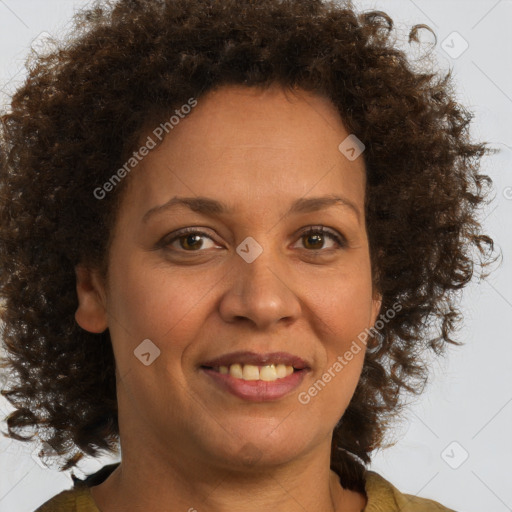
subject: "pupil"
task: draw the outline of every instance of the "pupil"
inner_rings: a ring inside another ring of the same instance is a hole
[[[184,248],[189,248],[196,249],[201,247],[201,244],[197,246],[197,244],[194,248],[194,242],[195,244],[198,240],[201,241],[199,235],[191,234],[192,235],[187,235],[184,240],[185,244],[182,244]]]
[[[310,244],[310,241],[313,240],[312,246],[313,245],[318,244],[322,245],[322,236],[317,234],[313,235],[309,235],[307,239],[308,240],[308,244]]]

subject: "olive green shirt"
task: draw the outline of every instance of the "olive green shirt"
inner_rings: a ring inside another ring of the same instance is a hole
[[[365,488],[368,503],[362,512],[455,512],[432,500],[401,493],[391,484],[378,474],[367,470]],[[106,466],[94,475],[90,475],[85,481],[76,480],[73,489],[66,490],[55,496],[38,508],[35,512],[101,512],[97,507],[90,493],[90,487],[97,485],[107,478],[119,463]]]

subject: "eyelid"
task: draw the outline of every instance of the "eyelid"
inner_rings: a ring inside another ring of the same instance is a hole
[[[344,235],[333,229],[322,225],[314,225],[312,226],[308,226],[296,232],[294,237],[299,239],[308,234],[315,234],[319,233],[330,238],[338,245],[337,249],[348,247],[348,242]],[[205,237],[216,243],[218,243],[209,234],[201,230],[205,228],[191,227],[187,227],[178,230],[168,236],[164,237],[159,245],[160,246],[165,248],[181,238],[189,234],[194,234]],[[305,249],[306,251],[311,253],[320,252],[326,252],[328,249],[311,250]],[[200,248],[198,251],[188,251],[176,249],[179,252],[186,252],[191,253],[198,252],[202,252]]]
[[[299,231],[297,236],[300,238],[308,234],[320,233],[325,236],[329,237],[336,242],[339,247],[337,248],[344,248],[348,246],[348,242],[344,235],[333,229],[322,225],[313,225],[315,226],[310,226]],[[317,251],[321,252],[325,251],[325,249],[320,249]],[[310,250],[307,252],[317,252],[314,250]]]
[[[199,235],[207,238],[216,243],[212,236],[201,230],[205,228],[190,227],[186,227],[178,230],[163,238],[161,242],[157,245],[160,247],[167,247],[172,243],[187,235],[192,234]],[[183,252],[196,252],[196,251],[180,251]],[[198,253],[202,251],[197,251]]]

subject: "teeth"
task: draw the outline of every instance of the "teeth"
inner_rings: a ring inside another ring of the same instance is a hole
[[[243,377],[243,370],[241,365],[239,364],[232,364],[229,369],[229,372],[231,376],[242,379]]]
[[[277,373],[275,365],[271,364],[273,365],[267,365],[262,367],[259,371],[259,376],[260,380],[267,381],[273,381],[277,379]]]
[[[243,372],[242,376],[243,380],[259,380],[260,375],[259,374],[259,370],[258,366],[250,365],[248,364],[243,366]]]
[[[278,364],[276,367],[277,378],[282,378],[287,376],[288,375],[287,371],[287,367],[283,364]]]
[[[293,366],[289,366],[282,364],[271,364],[263,366],[259,366],[247,364],[245,365],[233,364],[229,366],[221,366],[215,369],[222,374],[228,374],[233,377],[249,381],[250,380],[274,381],[281,378],[291,375],[294,371]]]

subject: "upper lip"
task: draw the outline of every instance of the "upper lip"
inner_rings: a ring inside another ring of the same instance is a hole
[[[308,364],[300,357],[284,352],[276,352],[259,354],[251,351],[239,351],[226,354],[214,359],[202,363],[201,366],[213,368],[223,366],[229,366],[232,364],[250,364],[258,366],[263,366],[267,364],[282,364],[293,367],[298,370],[309,368]]]

